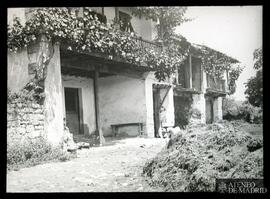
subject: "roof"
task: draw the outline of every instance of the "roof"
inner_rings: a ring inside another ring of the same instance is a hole
[[[171,40],[172,39],[184,48],[189,48],[189,51],[194,55],[199,57],[204,55],[202,53],[203,51],[214,52],[223,57],[225,57],[232,63],[241,63],[238,60],[227,55],[226,54],[211,48],[205,45],[198,44],[192,43],[191,43],[183,36],[179,34],[175,34],[171,36]]]
[[[211,52],[211,51],[216,53],[221,56],[223,56],[227,58],[228,58],[231,63],[241,63],[238,60],[227,55],[226,54],[211,48],[205,45],[196,44],[192,43],[191,46],[191,52],[197,54],[201,54],[202,51],[206,51]]]

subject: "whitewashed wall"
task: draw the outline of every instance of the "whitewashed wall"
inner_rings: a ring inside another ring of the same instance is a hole
[[[95,115],[95,107],[94,90],[93,79],[89,78],[81,77],[70,76],[66,75],[62,75],[62,82],[63,86],[62,88],[63,106],[64,104],[63,114],[65,117],[65,101],[64,97],[65,97],[64,93],[64,89],[65,87],[74,88],[78,88],[82,89],[82,100],[83,118],[84,134],[92,134],[96,130]]]
[[[146,117],[145,93],[144,92],[144,80],[132,78],[124,76],[108,76],[110,77],[99,78],[99,89],[100,111],[101,123],[104,136],[108,136],[112,134],[111,129],[111,124],[116,124],[127,123],[140,122],[145,123]]]
[[[154,39],[156,35],[155,26],[156,23],[151,20],[147,20],[144,18],[143,17],[141,18],[131,15],[131,11],[127,8],[129,7],[119,7],[119,11],[122,11],[132,16],[131,22],[135,32],[144,39],[146,40],[150,40],[150,41]],[[106,15],[108,24],[109,23],[113,23],[112,22],[115,17],[115,8],[113,7],[104,7],[104,14]]]
[[[154,72],[149,72],[144,74],[145,80],[145,91],[146,111],[146,130],[149,138],[150,137],[154,137],[155,133],[154,132],[154,120],[153,113],[154,115],[153,104],[153,84],[160,84],[164,83],[166,84],[170,84],[168,80],[164,82],[159,82],[155,77]],[[164,119],[166,122],[165,126],[174,126],[174,109],[173,92],[173,88],[170,88],[170,90],[166,98],[165,98],[163,106],[165,107],[165,112],[161,115],[165,117]],[[162,89],[160,94],[161,98],[162,99],[165,94],[166,91]]]

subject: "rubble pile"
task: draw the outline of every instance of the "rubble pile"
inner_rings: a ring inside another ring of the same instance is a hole
[[[243,129],[240,122],[232,122],[222,121],[219,123],[204,125],[199,125],[191,126],[177,135],[173,136],[169,146],[158,154],[155,158],[146,163],[143,170],[143,174],[147,177],[147,181],[153,186],[162,187],[166,191],[178,191],[182,192],[205,191],[215,191],[215,178],[263,178],[263,144],[261,135],[252,135]]]

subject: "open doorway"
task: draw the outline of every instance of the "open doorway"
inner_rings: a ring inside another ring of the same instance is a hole
[[[206,122],[207,124],[212,123],[213,123],[214,118],[213,101],[214,99],[210,97],[206,97],[205,99],[206,107]]]
[[[82,117],[81,100],[80,93],[81,93],[79,88],[64,88],[65,97],[65,101],[66,119],[66,124],[70,131],[73,135],[83,134],[83,128],[81,128],[82,121]]]
[[[161,102],[160,95],[160,89],[156,88],[153,88],[153,107],[154,119],[154,123],[155,137],[159,137],[159,135],[158,131],[160,127],[160,107],[159,107]]]

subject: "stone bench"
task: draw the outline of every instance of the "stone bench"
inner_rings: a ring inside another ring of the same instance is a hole
[[[143,133],[143,123],[139,122],[134,122],[136,123],[128,123],[112,124],[111,126],[113,135],[116,136],[118,134],[118,130],[120,127],[131,126],[137,126],[138,128],[138,134],[140,137]]]

